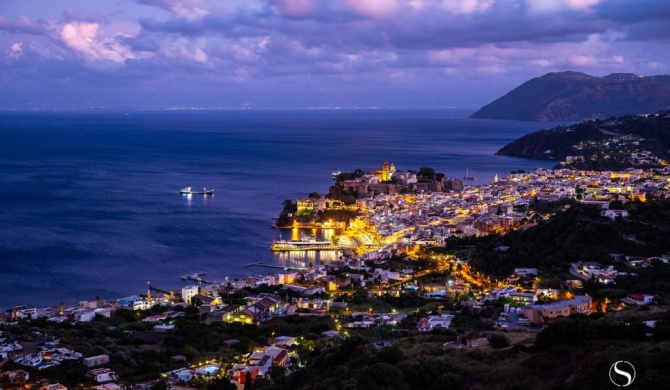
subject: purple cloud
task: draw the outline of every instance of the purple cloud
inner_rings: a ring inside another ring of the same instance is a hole
[[[396,93],[416,106],[422,103],[420,91],[434,91],[434,99],[448,105],[481,105],[529,78],[553,71],[574,70],[601,75],[611,72],[634,72],[648,75],[668,72],[670,57],[668,47],[670,7],[664,0],[642,0],[633,4],[619,0],[265,0],[137,0],[119,5],[111,2],[94,7],[79,1],[76,8],[68,8],[68,2],[51,2],[51,16],[46,11],[31,13],[28,6],[6,7],[5,16],[0,18],[0,66],[5,72],[0,79],[3,87],[16,85],[8,79],[27,76],[23,68],[33,73],[32,80],[42,80],[38,87],[67,84],[87,89],[126,91],[136,96],[181,85],[194,94],[181,94],[185,103],[200,91],[243,89],[245,94],[229,93],[225,98],[227,102],[258,99],[293,104],[279,93],[290,85],[297,105],[300,93],[315,94],[328,103],[327,90],[335,100],[354,95],[373,100],[374,93]],[[114,96],[99,92],[100,100],[114,101]]]

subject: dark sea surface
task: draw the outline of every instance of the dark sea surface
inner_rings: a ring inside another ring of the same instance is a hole
[[[468,167],[479,183],[490,182],[496,173],[501,176],[513,170],[552,166],[553,162],[527,160],[493,155],[501,146],[527,133],[557,124],[547,123],[470,119],[461,113],[435,110],[411,111],[158,111],[119,113],[78,113],[0,112],[0,309],[20,304],[43,306],[74,303],[96,297],[110,299],[146,292],[147,281],[163,289],[182,288],[181,275],[207,271],[207,279],[218,280],[268,272],[268,268],[243,268],[244,264],[260,261],[270,264],[309,258],[306,254],[284,257],[270,253],[269,246],[281,231],[270,229],[271,219],[277,216],[284,199],[296,199],[314,191],[325,193],[332,183],[331,171],[376,170],[386,159],[402,171],[428,166],[451,177],[462,178]],[[184,186],[215,188],[215,196],[181,196],[178,191]]]

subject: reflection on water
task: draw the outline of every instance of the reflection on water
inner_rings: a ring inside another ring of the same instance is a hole
[[[274,253],[274,263],[285,267],[308,268],[310,263],[315,266],[328,263],[332,261],[340,259],[342,254],[341,251],[312,251],[300,251],[278,252]],[[337,229],[319,229],[297,228],[284,228],[278,230],[278,236],[275,238],[281,240],[290,237],[290,240],[300,240],[302,238],[332,241],[338,232]]]
[[[338,234],[338,230],[333,228],[327,229],[322,229],[296,228],[282,228],[278,230],[277,237],[276,235],[275,239],[280,240],[300,240],[303,238],[310,239],[325,240],[332,241],[334,237]]]
[[[287,267],[308,268],[310,262],[314,266],[328,263],[339,259],[341,255],[341,251],[293,251],[289,252],[279,252],[274,254],[276,264]]]

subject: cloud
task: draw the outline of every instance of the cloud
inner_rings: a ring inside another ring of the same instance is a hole
[[[278,10],[281,14],[287,17],[292,18],[302,18],[312,16],[316,13],[317,7],[314,0],[274,0],[272,3]]]
[[[11,46],[7,54],[8,57],[16,59],[21,57],[23,54],[23,50],[22,45],[23,47],[23,42],[16,42],[11,45]]]
[[[137,55],[129,48],[121,43],[118,38],[121,36],[112,36],[100,39],[98,38],[99,24],[95,23],[74,22],[63,25],[60,34],[60,39],[64,42],[66,46],[81,54],[85,59],[94,61],[101,60],[116,62],[122,62],[128,59],[137,58]]]
[[[395,16],[399,9],[399,2],[396,0],[344,0],[345,7],[359,14],[359,15],[375,19],[386,19]]]
[[[204,8],[203,3],[199,0],[138,0],[137,2],[144,5],[156,7],[162,9],[179,16],[189,19],[198,19],[210,13],[208,10]]]
[[[36,23],[32,21],[27,17],[22,15],[18,15],[15,19],[15,21],[12,21],[1,16],[0,17],[0,30],[8,33],[29,34],[41,35],[47,33],[47,30],[44,22],[40,22]]]
[[[495,0],[441,0],[440,3],[443,9],[453,13],[460,14],[469,14],[477,12],[483,12],[487,11],[495,4]]]
[[[198,0],[136,0],[98,8],[78,3],[81,8],[71,9],[65,6],[46,21],[19,15],[10,19],[0,17],[0,43],[4,56],[0,60],[0,70],[12,69],[0,78],[0,85],[11,78],[38,79],[36,75],[71,83],[83,74],[87,81],[102,85],[111,79],[128,80],[128,85],[150,85],[158,91],[168,79],[188,88],[222,88],[233,85],[280,91],[295,87],[297,91],[324,91],[373,85],[379,88],[394,85],[417,90],[466,81],[486,91],[492,83],[506,86],[549,71],[576,70],[593,73],[612,72],[661,73],[670,71],[670,1],[640,0],[634,4],[623,0]]]

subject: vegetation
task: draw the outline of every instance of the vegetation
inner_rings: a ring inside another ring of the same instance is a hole
[[[652,113],[666,109],[670,96],[670,76],[639,77],[633,74],[617,73],[602,77],[597,77],[578,72],[563,72],[550,73],[529,80],[500,98],[483,107],[471,116],[475,118],[527,120],[536,121],[569,121],[617,116],[636,113]]]
[[[518,230],[502,236],[494,235],[484,237],[450,240],[446,246],[453,251],[466,252],[471,259],[471,264],[476,271],[500,277],[511,274],[515,267],[535,267],[540,270],[541,276],[556,277],[557,283],[569,269],[569,264],[580,261],[596,261],[606,265],[616,264],[610,253],[621,253],[631,256],[659,256],[670,251],[670,226],[666,225],[670,214],[670,200],[660,199],[644,203],[632,202],[622,205],[630,214],[629,218],[613,220],[600,216],[600,211],[597,207],[575,203],[568,203],[569,209],[557,213],[546,221],[542,217],[537,225],[526,230]],[[656,260],[650,267],[632,270],[640,277],[621,281],[631,287],[636,284],[640,291],[654,292],[667,291],[670,285],[668,264]],[[552,207],[563,209],[567,204],[561,203]],[[542,205],[538,207],[549,208],[553,205]]]
[[[500,149],[496,154],[527,157],[538,159],[549,159],[564,160],[566,156],[583,156],[585,160],[572,162],[570,166],[576,169],[617,170],[637,165],[650,167],[659,166],[656,162],[651,161],[644,164],[632,158],[631,154],[646,151],[659,158],[667,160],[669,156],[670,142],[670,110],[657,115],[645,116],[627,116],[602,120],[589,120],[578,124],[534,132],[518,139]]]

